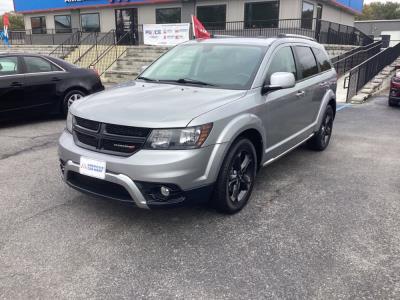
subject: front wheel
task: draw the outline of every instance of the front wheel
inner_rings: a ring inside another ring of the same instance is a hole
[[[398,105],[397,104],[397,103],[391,99],[390,98],[388,102],[389,106],[393,107]]]
[[[321,151],[325,150],[328,146],[330,141],[333,128],[334,114],[332,106],[328,105],[327,108],[319,130],[308,142],[308,146],[312,149],[314,150]]]
[[[62,105],[62,113],[65,117],[67,115],[69,108],[72,104],[73,102],[82,98],[85,97],[85,93],[79,90],[72,90],[65,94]]]
[[[231,148],[228,153],[221,168],[214,194],[214,202],[218,211],[229,214],[233,214],[241,210],[247,203],[250,197],[253,188],[257,167],[257,158],[255,148],[251,141],[245,138],[243,138],[236,141]]]

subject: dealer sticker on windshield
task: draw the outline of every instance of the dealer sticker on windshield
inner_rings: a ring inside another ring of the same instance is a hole
[[[80,160],[80,168],[79,170],[80,174],[92,177],[101,179],[105,179],[106,166],[106,162],[83,157],[81,157]]]

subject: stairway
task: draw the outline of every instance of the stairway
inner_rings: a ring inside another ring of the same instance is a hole
[[[145,66],[150,64],[169,49],[168,47],[146,46],[128,46],[127,50],[124,56],[118,59],[109,70],[104,73],[102,77],[103,82],[108,85],[134,80],[140,72],[142,66]]]

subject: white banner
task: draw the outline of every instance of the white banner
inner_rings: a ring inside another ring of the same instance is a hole
[[[160,45],[173,46],[178,44],[189,40],[190,23],[175,23],[171,24],[143,24],[144,45]]]

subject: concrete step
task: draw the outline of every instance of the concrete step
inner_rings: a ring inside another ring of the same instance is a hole
[[[114,83],[120,83],[133,80],[138,76],[138,72],[133,71],[113,70],[108,70],[103,76],[103,81],[109,84]]]

